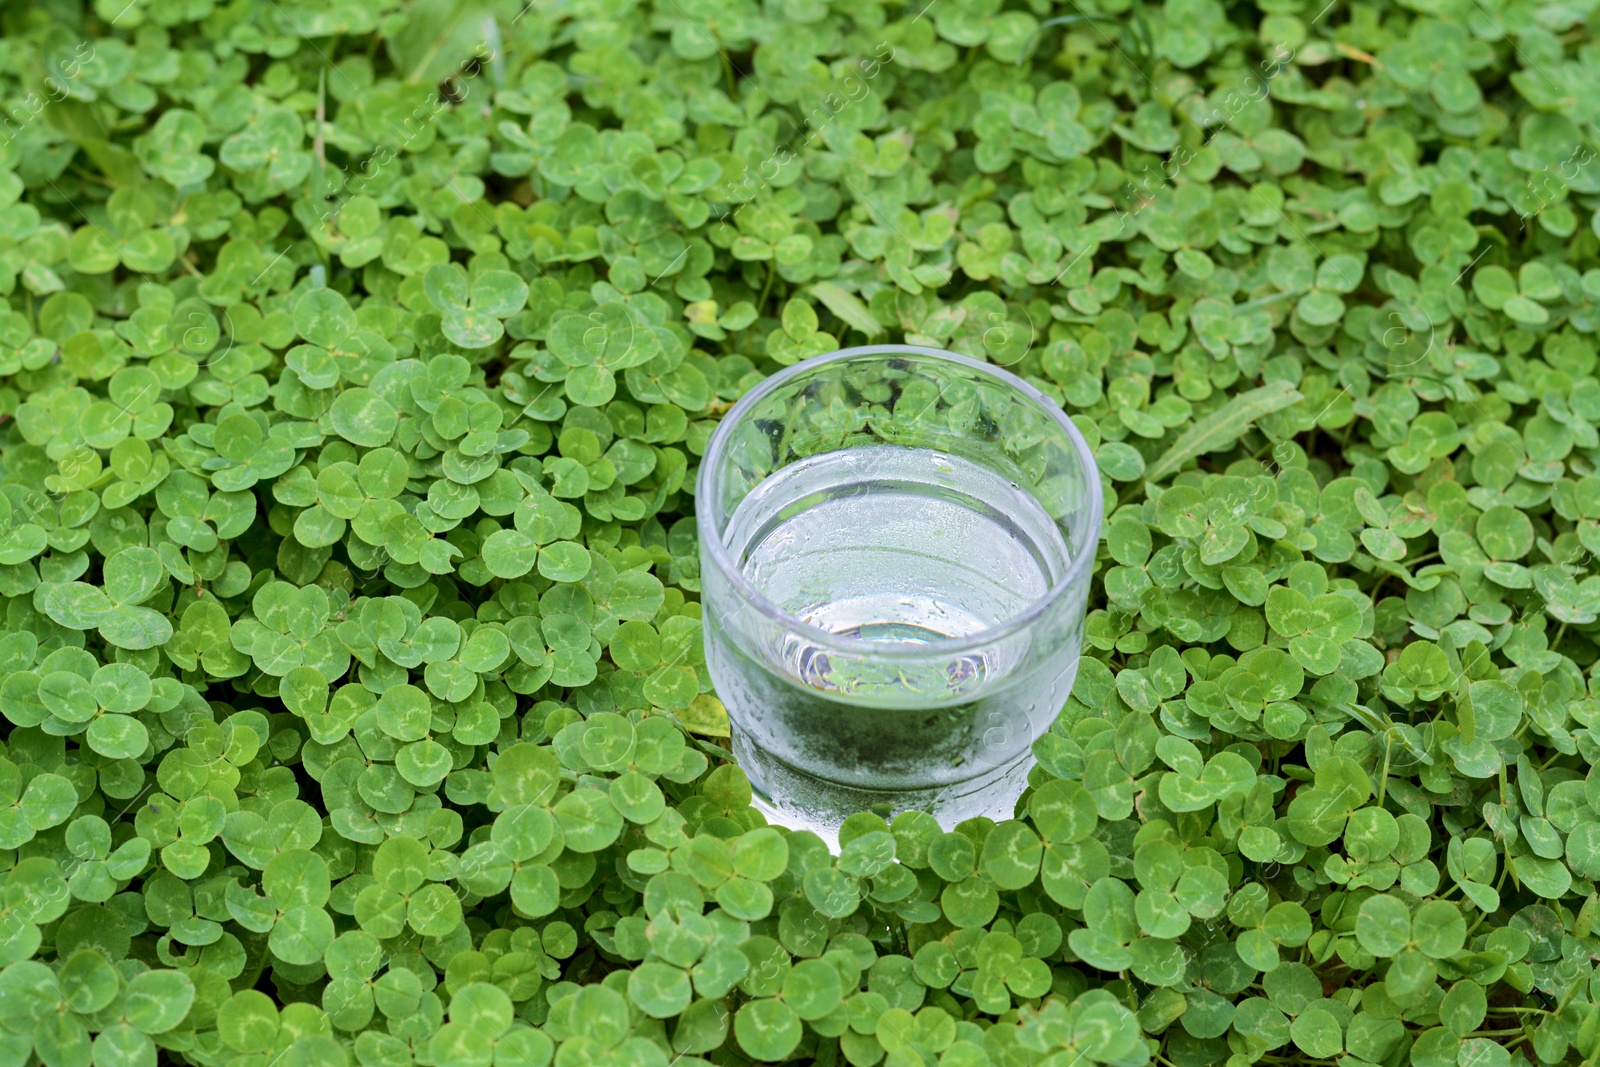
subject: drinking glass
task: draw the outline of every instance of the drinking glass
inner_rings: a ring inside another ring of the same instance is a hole
[[[947,829],[971,817],[1010,818],[1034,762],[1030,746],[1052,724],[1070,691],[1080,655],[1086,599],[1102,518],[1102,487],[1091,451],[1067,415],[1037,390],[1005,370],[956,354],[904,344],[849,348],[790,367],[761,383],[732,408],[711,438],[698,476],[696,499],[708,665],[731,724],[734,755],[752,783],[756,804],[772,823],[815,832],[835,844],[840,823],[854,812],[928,811]]]

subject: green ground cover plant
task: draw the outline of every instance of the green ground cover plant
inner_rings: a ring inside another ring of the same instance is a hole
[[[912,0],[94,0],[37,0],[0,9],[0,1061],[54,1067],[545,1067],[802,1063],[919,1067],[1588,1065],[1600,1058],[1600,669],[1600,132],[1600,61],[1591,0]],[[1096,451],[1108,504],[1081,674],[1013,819],[941,829],[926,813],[852,817],[837,855],[756,815],[704,665],[692,496],[695,470],[718,418],[765,374],[843,345],[888,340],[947,348],[1010,367],[1068,408]]]

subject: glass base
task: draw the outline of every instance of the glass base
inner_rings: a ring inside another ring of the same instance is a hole
[[[930,813],[945,831],[970,818],[985,817],[998,821],[1015,818],[1015,805],[1027,786],[1029,773],[1036,761],[1028,750],[1016,761],[961,782],[923,789],[868,790],[824,780],[753,748],[734,729],[731,740],[736,761],[745,772],[752,786],[752,804],[772,825],[814,832],[837,854],[839,827],[848,816],[868,810],[889,821],[904,811],[919,810]]]

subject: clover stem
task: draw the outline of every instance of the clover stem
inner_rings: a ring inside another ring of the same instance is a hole
[[[1382,773],[1379,782],[1377,797],[1377,806],[1381,808],[1385,798],[1387,782],[1391,761],[1393,738],[1386,733],[1385,740],[1385,753]]]
[[[315,194],[319,203],[326,194],[325,181],[326,158],[325,145],[325,109],[326,87],[326,68],[319,70],[318,91],[315,115],[316,119],[316,130],[314,136],[315,180]]]
[[[103,177],[91,173],[74,164],[70,169],[73,173],[85,180],[109,187],[111,187],[111,183]]]
[[[765,308],[769,296],[771,291],[775,275],[775,269],[771,260],[769,259],[765,283],[757,305],[758,309]]]
[[[1509,856],[1502,866],[1502,872],[1494,888],[1498,896],[1507,876],[1510,872]],[[1474,931],[1489,917],[1490,912],[1481,912],[1478,919],[1468,928],[1466,936],[1469,940]]]
[[[1118,509],[1130,501],[1124,495],[1130,496],[1137,490],[1145,485],[1145,480],[1141,477],[1127,486],[1118,496],[1117,501]]]
[[[266,961],[269,953],[268,944],[268,936],[263,934],[261,947],[253,966],[248,972],[249,976],[247,981],[239,988],[244,989],[252,989],[258,983],[266,965]]]

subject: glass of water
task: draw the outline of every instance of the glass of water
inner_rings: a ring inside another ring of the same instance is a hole
[[[1032,766],[1031,744],[1052,724],[1069,694],[1080,655],[1086,600],[1102,519],[1102,486],[1090,449],[1064,412],[1017,376],[967,357],[927,348],[876,344],[798,363],[762,383],[734,406],[713,435],[700,468],[696,499],[708,664],[718,693],[728,709],[735,757],[752,782],[757,806],[776,824],[814,831],[832,843],[842,820],[856,812],[928,811],[946,828],[971,817],[1010,818]]]

